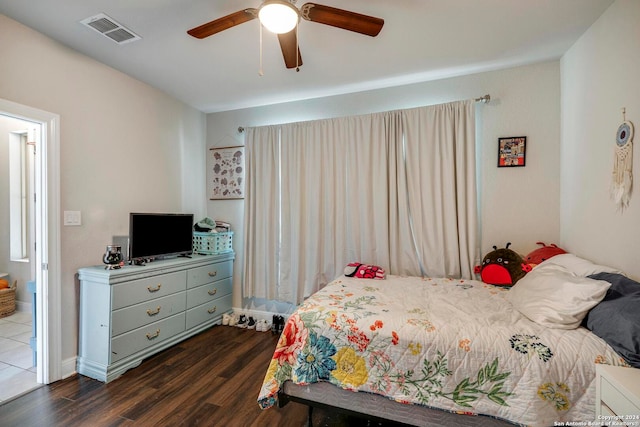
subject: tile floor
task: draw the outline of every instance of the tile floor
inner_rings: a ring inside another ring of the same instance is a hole
[[[12,315],[0,319],[0,404],[40,386],[36,381],[36,369],[33,365],[33,355],[29,343],[32,332],[32,317],[30,312],[17,311]]]

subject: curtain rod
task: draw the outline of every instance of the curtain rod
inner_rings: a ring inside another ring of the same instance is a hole
[[[481,102],[485,104],[490,102],[491,98],[489,94],[487,94],[485,95],[474,99],[475,102]],[[239,133],[243,133],[245,129],[245,128],[241,126],[237,128],[238,132]]]

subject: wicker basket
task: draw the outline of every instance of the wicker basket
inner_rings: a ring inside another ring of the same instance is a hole
[[[0,318],[6,317],[12,315],[16,310],[16,281],[10,288],[0,290]]]
[[[215,233],[203,232],[193,232],[193,252],[200,254],[209,255],[227,253],[233,251],[232,242],[233,232],[229,231],[230,232],[219,232]]]

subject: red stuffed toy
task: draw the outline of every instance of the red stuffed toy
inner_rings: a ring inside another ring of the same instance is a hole
[[[485,283],[496,285],[512,286],[520,279],[525,276],[528,271],[531,271],[531,266],[525,263],[522,257],[514,251],[509,249],[510,241],[505,248],[499,249],[493,245],[494,251],[488,253],[483,259],[482,266],[475,266],[475,273],[481,275],[481,280]]]
[[[563,254],[567,252],[554,244],[548,245],[542,242],[537,242],[538,245],[542,245],[542,247],[535,250],[528,254],[525,258],[525,262],[533,267],[534,266],[556,255]]]
[[[385,279],[385,270],[379,266],[364,264],[358,262],[349,263],[345,268],[344,271],[345,276],[350,277],[362,278],[371,279]]]

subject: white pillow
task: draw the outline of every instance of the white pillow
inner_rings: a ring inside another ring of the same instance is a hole
[[[546,327],[560,329],[574,329],[578,327],[590,309],[599,303],[604,297],[611,284],[605,281],[576,276],[561,265],[546,264],[542,263],[523,277],[507,293],[506,298],[518,311],[531,320]]]
[[[558,265],[563,267],[577,276],[586,277],[590,275],[602,272],[624,274],[624,273],[619,270],[607,266],[599,265],[570,253],[556,255],[540,263],[536,268],[547,265]]]

